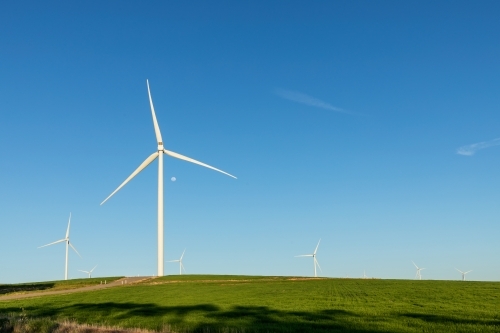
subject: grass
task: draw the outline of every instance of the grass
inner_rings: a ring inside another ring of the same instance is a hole
[[[165,277],[135,285],[126,285],[92,292],[53,296],[49,295],[38,298],[4,302],[0,302],[0,314],[13,316],[22,313],[31,318],[48,318],[52,320],[154,330],[161,330],[167,326],[178,332],[412,332],[500,332],[500,282],[382,280],[344,279],[293,279],[284,277],[218,276],[186,275]]]
[[[33,283],[13,284],[0,284],[0,297],[9,294],[23,294],[32,292],[36,292],[51,291],[72,289],[95,285],[99,285],[101,282],[107,281],[107,283],[114,281],[121,277],[107,277],[103,278],[91,278],[77,279],[65,280],[42,282]]]

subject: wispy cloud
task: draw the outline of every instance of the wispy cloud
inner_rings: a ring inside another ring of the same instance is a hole
[[[490,147],[500,145],[500,138],[497,138],[492,140],[463,146],[457,149],[457,154],[466,156],[470,156],[474,155],[476,151]]]
[[[299,92],[291,91],[280,89],[276,89],[275,93],[279,96],[285,99],[299,103],[328,110],[345,113],[351,114],[353,112],[350,112],[341,108],[336,107],[328,103],[318,99],[305,94]]]

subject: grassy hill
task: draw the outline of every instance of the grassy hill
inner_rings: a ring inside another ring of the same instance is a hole
[[[102,278],[92,278],[76,279],[64,280],[41,282],[30,283],[14,284],[0,284],[0,296],[15,294],[23,294],[35,292],[51,291],[62,290],[74,289],[94,285],[98,285],[102,282],[106,281],[108,283],[119,279],[119,277],[106,277]]]
[[[322,279],[277,277],[184,275],[163,277],[134,285],[126,285],[97,291],[4,302],[0,302],[0,315],[14,315],[22,312],[25,317],[50,318],[57,321],[68,320],[84,323],[125,327],[137,327],[158,330],[169,327],[178,332],[424,332],[500,332],[500,282],[431,281],[352,279]]]

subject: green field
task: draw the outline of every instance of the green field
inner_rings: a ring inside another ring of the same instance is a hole
[[[135,285],[122,286],[91,292],[0,302],[0,315],[20,314],[34,318],[50,318],[58,321],[69,320],[84,323],[125,327],[136,327],[158,330],[168,327],[178,332],[397,332],[500,332],[500,283],[493,282],[429,281],[357,279],[311,279],[279,277],[185,275],[160,278]]]

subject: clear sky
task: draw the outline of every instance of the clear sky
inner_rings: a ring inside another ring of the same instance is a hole
[[[3,1],[0,5],[0,283],[63,279],[64,275],[64,244],[40,249],[36,247],[64,238],[69,212],[73,214],[70,238],[83,258],[70,251],[69,278],[85,277],[78,269],[87,270],[98,264],[94,276],[151,275],[156,274],[157,224],[157,162],[153,164],[102,206],[98,206],[156,147],[145,81],[149,79],[165,147],[237,175],[237,180],[183,161],[165,157],[165,260],[178,259],[185,248],[184,264],[188,273],[276,275],[312,275],[312,259],[293,256],[311,253],[321,237],[318,255],[323,277],[368,276],[384,278],[414,278],[415,270],[411,261],[424,268],[424,279],[459,279],[459,270],[473,270],[466,278],[473,280],[500,280],[500,231],[500,1],[272,1],[209,2],[67,1]],[[177,274],[178,265],[166,263],[165,274]]]

